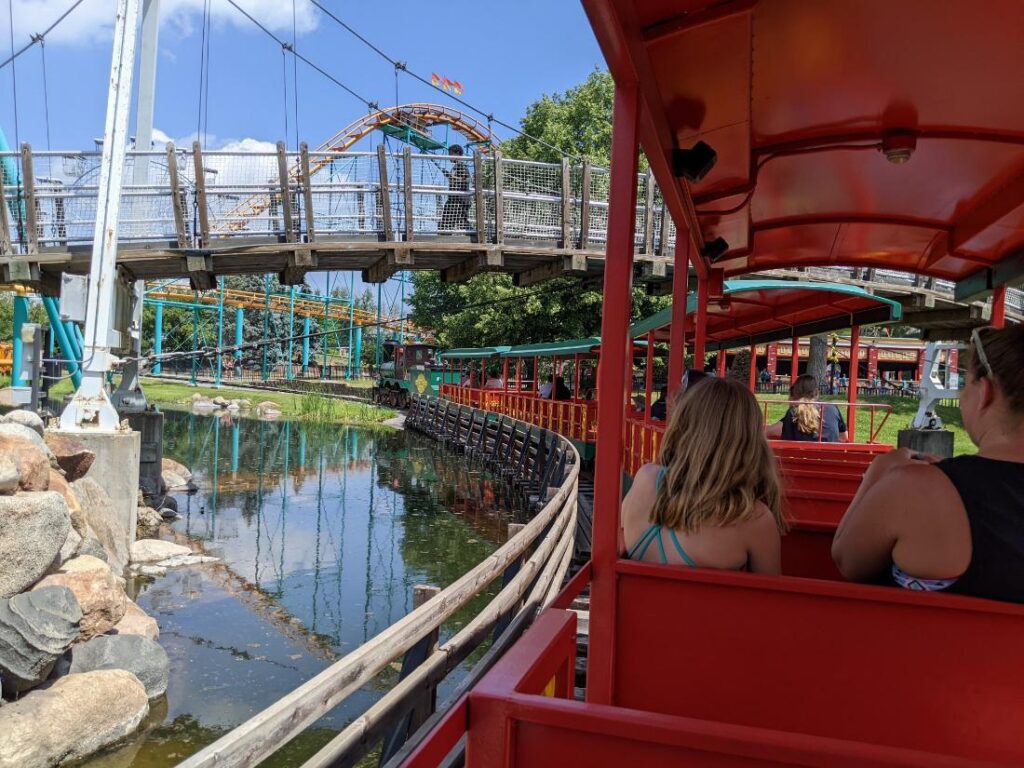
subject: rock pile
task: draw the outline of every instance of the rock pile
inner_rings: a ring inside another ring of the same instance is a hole
[[[56,661],[79,636],[79,624],[82,619],[82,612],[74,594],[65,587],[51,586],[0,600],[0,667],[3,671],[3,690],[5,695],[13,696],[44,681],[50,673]]]
[[[247,399],[227,399],[221,396],[217,396],[212,398],[196,393],[191,396],[191,405],[194,412],[198,413],[207,414],[218,410],[226,412],[233,415],[251,409],[251,402]]]

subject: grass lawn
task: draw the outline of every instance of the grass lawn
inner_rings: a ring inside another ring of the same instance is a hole
[[[315,394],[296,394],[250,389],[204,386],[194,387],[184,383],[143,378],[144,391],[148,401],[166,408],[185,410],[189,409],[192,397],[196,393],[211,398],[219,396],[229,399],[247,399],[254,405],[268,400],[277,404],[285,418],[301,420],[347,424],[377,424],[394,417],[395,411],[362,403],[356,403]],[[70,380],[63,380],[50,389],[51,395],[59,397],[72,391]]]
[[[857,402],[887,405],[891,408],[888,418],[882,423],[885,413],[884,409],[877,409],[875,415],[876,441],[896,445],[898,431],[908,427],[918,407],[918,398],[882,396],[861,396]],[[954,455],[972,454],[977,451],[963,427],[959,408],[939,405],[936,410],[943,422],[945,427],[954,433]],[[856,441],[868,441],[871,424],[871,417],[868,409],[857,408]],[[768,424],[776,421],[782,417],[787,406],[785,403],[769,405],[768,416]],[[834,401],[840,406],[844,419],[846,419],[845,396],[823,396],[823,400]],[[758,399],[769,400],[783,400],[784,395],[760,395]]]

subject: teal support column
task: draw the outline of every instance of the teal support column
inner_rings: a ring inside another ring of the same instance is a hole
[[[75,360],[81,362],[82,358],[82,347],[80,339],[80,330],[76,323],[69,321],[64,321],[65,332],[69,342],[69,348]]]
[[[192,346],[193,353],[198,352],[199,340],[199,323],[200,321],[199,310],[194,308],[193,313]],[[198,356],[194,353],[191,357],[191,385],[194,386],[197,384],[198,365]]]
[[[302,373],[305,375],[308,371],[310,352],[311,318],[307,316],[303,320],[302,358]]]
[[[382,353],[383,331],[381,323],[382,319],[382,283],[378,283],[376,310],[375,352],[375,371],[379,372],[382,360]]]
[[[327,288],[324,305],[324,326],[323,328],[324,334],[321,338],[323,357],[322,375],[326,374],[328,363],[328,347],[329,343],[328,326],[330,322],[331,284],[333,273],[329,273],[327,280]]]
[[[84,341],[84,335],[81,326],[77,323],[71,321],[71,327],[75,341],[78,346],[79,359],[83,359]]]
[[[265,304],[263,322],[262,351],[262,368],[261,375],[263,382],[269,378],[268,361],[269,312],[270,304],[270,275],[264,275],[265,297]]]
[[[213,461],[213,480],[210,509],[211,508],[210,522],[211,530],[211,538],[216,539],[216,519],[218,503],[219,471],[219,441],[220,425],[221,421],[219,417],[214,417],[214,438]]]
[[[237,474],[239,466],[240,425],[239,420],[234,420],[232,426],[231,449],[231,470],[232,474]]]
[[[406,313],[405,296],[406,273],[404,272],[399,273],[401,295],[399,307],[400,315],[400,342],[405,345],[406,337],[406,326],[405,317]]]
[[[287,374],[286,379],[293,380],[294,340],[294,306],[295,302],[296,286],[292,285],[290,289],[289,296],[289,310],[288,333],[287,356]]]
[[[240,307],[236,308],[235,327],[235,343],[236,349],[234,354],[236,361],[241,361],[243,355],[241,347],[244,342],[244,309]]]
[[[215,387],[219,389],[221,387],[222,375],[222,354],[224,325],[224,278],[222,276],[218,278],[219,285],[218,312],[217,351],[216,356]]]
[[[164,306],[162,302],[158,301],[155,304],[154,329],[154,351],[155,359],[152,371],[154,375],[160,375],[162,371],[161,357],[162,353],[163,331],[163,314]]]
[[[353,366],[354,362],[353,358],[354,324],[354,308],[355,303],[354,286],[354,273],[351,273],[350,280],[349,303],[348,352],[348,362],[346,379],[351,379],[353,375]]]
[[[13,304],[13,350],[12,373],[12,386],[19,387],[23,386],[21,360],[23,347],[21,337],[22,326],[28,321],[28,298],[23,296],[15,296]]]
[[[359,376],[361,372],[362,362],[362,347],[363,327],[358,325],[355,329],[355,371],[357,376]]]
[[[68,338],[68,329],[60,319],[56,301],[49,298],[43,298],[43,304],[48,316],[51,328],[51,336],[55,336],[59,345],[73,383],[76,389],[80,382],[81,376],[75,347]]]

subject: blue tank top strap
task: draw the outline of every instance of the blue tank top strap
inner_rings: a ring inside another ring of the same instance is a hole
[[[697,567],[697,565],[693,559],[685,552],[677,537],[674,529],[670,529],[670,537],[679,555],[686,564],[691,567]]]
[[[633,560],[642,560],[647,550],[654,539],[658,538],[660,547],[662,551],[662,557],[663,563],[667,562],[664,556],[664,550],[660,540],[660,526],[656,525],[650,525],[645,531],[627,554],[627,558]]]

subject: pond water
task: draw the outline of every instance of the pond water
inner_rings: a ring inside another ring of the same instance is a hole
[[[172,766],[284,695],[412,610],[413,584],[448,585],[492,552],[505,538],[513,501],[505,484],[424,436],[402,431],[245,420],[166,413],[164,452],[192,468],[198,493],[177,496],[181,518],[172,525],[175,537],[222,559],[221,563],[170,570],[166,577],[132,582],[129,589],[141,607],[160,622],[161,642],[172,662],[167,696],[155,703],[143,729],[125,744],[86,763],[91,768]],[[264,765],[299,765],[397,680],[397,670],[389,668]],[[473,615],[466,610],[444,625],[442,636],[449,635]],[[457,684],[458,673],[439,691],[439,701]]]

